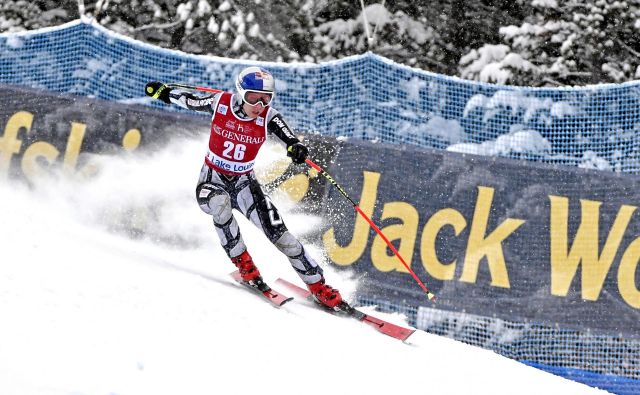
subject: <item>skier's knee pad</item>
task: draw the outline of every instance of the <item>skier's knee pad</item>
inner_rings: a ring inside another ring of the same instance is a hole
[[[232,215],[232,208],[229,195],[225,193],[213,195],[209,200],[208,206],[214,222],[217,224],[225,224],[231,219]]]
[[[314,283],[318,281],[322,278],[323,272],[321,268],[313,258],[308,255],[303,246],[288,230],[275,242],[276,247],[287,256],[291,264],[301,277],[305,283]]]
[[[204,183],[199,185],[196,189],[196,195],[199,206],[205,213],[212,215],[215,223],[225,223],[232,217],[232,209],[229,194],[224,191],[211,184]]]
[[[303,248],[302,244],[298,241],[296,237],[292,235],[288,230],[275,242],[276,247],[284,254],[289,257],[295,257],[299,255],[303,252]]]

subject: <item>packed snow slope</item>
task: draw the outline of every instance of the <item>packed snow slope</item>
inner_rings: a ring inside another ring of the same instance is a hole
[[[595,394],[601,391],[545,373],[488,351],[418,331],[406,345],[355,321],[331,316],[296,299],[278,310],[234,282],[227,274],[233,269],[217,241],[210,218],[198,209],[193,193],[207,140],[170,142],[170,148],[147,157],[91,158],[92,165],[81,170],[100,169],[90,182],[49,175],[30,188],[5,181],[0,186],[0,395],[99,395],[324,394]],[[240,222],[248,245],[267,282],[281,277],[300,282],[286,260],[246,219]],[[320,220],[286,212],[290,206],[282,197],[276,199],[292,232],[302,236]],[[354,280],[327,269],[328,281],[349,296],[355,287]],[[260,157],[262,165],[285,155],[276,149]],[[322,250],[309,245],[313,255],[322,260]],[[397,323],[402,317],[386,316]]]

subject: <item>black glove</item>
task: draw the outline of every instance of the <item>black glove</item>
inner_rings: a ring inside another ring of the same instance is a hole
[[[171,89],[167,85],[156,81],[146,83],[145,90],[146,95],[153,97],[154,99],[158,99],[168,104],[170,103],[169,93]]]
[[[306,146],[299,142],[297,142],[287,147],[287,156],[292,158],[292,161],[297,164],[303,164],[308,155],[308,150]]]

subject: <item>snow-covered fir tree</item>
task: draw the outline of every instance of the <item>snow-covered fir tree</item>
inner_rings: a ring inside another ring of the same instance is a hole
[[[93,19],[107,28],[145,42],[197,54],[208,54],[232,58],[290,62],[295,61],[318,62],[371,51],[401,63],[435,72],[469,79],[516,85],[551,86],[619,82],[640,78],[640,0],[414,0],[383,1],[322,0],[6,0],[0,3],[0,31],[17,31],[56,25],[78,18],[80,14]]]
[[[528,0],[532,12],[518,25],[503,26],[499,30],[503,42],[486,44],[462,57],[460,73],[462,77],[504,83],[527,85],[579,85],[612,82],[621,82],[640,78],[640,0],[594,0],[585,1],[569,0]]]

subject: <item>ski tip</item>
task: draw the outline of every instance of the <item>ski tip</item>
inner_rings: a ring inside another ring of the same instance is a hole
[[[415,330],[410,330],[410,332],[409,332],[403,336],[398,339],[402,341],[402,342],[406,344],[410,344],[410,342],[406,341],[417,331]]]

